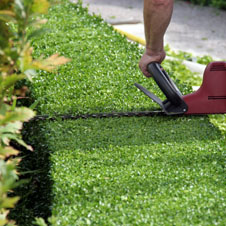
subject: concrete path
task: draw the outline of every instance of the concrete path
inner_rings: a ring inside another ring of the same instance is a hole
[[[216,59],[226,59],[226,11],[219,10],[214,8],[208,7],[195,6],[182,1],[175,1],[174,12],[172,20],[165,37],[165,43],[168,43],[172,49],[185,51],[193,53],[195,55],[210,55]],[[117,26],[124,30],[133,34],[144,38],[143,19],[143,0],[83,0],[84,6],[88,5],[90,13],[100,14],[106,21],[112,24],[122,24]],[[131,23],[139,23],[137,24],[129,24]]]

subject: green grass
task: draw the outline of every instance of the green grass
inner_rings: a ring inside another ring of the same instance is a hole
[[[68,120],[46,121],[29,123],[24,131],[25,138],[36,150],[32,153],[24,152],[23,161],[21,167],[22,171],[32,170],[24,177],[30,177],[31,182],[22,188],[18,189],[22,199],[12,216],[23,226],[30,226],[33,218],[37,216],[47,217],[51,214],[56,217],[57,225],[66,226],[73,225],[223,225],[226,220],[225,207],[225,141],[220,131],[210,122],[208,117],[200,117],[151,117],[78,120],[74,121]],[[153,109],[157,107],[133,86],[133,82],[139,82],[162,97],[157,87],[151,79],[147,79],[139,72],[138,62],[142,52],[137,45],[128,42],[98,17],[89,16],[86,10],[79,5],[65,3],[53,7],[48,14],[49,22],[44,26],[51,30],[45,35],[33,41],[34,48],[36,57],[42,55],[48,56],[55,52],[73,59],[70,63],[60,68],[56,74],[41,72],[30,86],[32,99],[40,101],[37,107],[38,114],[59,114],[70,113],[74,114],[90,112],[132,111]],[[164,66],[171,76],[175,78],[181,73],[191,73],[177,62],[165,61]],[[177,80],[178,87],[185,93],[191,92],[190,86]]]

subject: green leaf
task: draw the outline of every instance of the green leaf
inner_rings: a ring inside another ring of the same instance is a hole
[[[0,146],[0,156],[4,158],[7,157],[14,155],[18,155],[19,153],[20,152],[11,147],[7,147],[3,148],[4,147]]]
[[[32,146],[28,145],[20,138],[16,137],[12,137],[11,139],[16,140],[14,141],[18,142],[18,144],[22,145],[22,146],[31,151],[33,151],[33,150]]]
[[[18,133],[19,130],[22,129],[22,124],[23,126],[22,122],[18,121],[14,121],[16,122],[7,122],[4,126],[0,126],[0,134],[1,132],[4,136],[4,134],[8,134],[9,132],[9,134],[13,133],[11,134],[16,133],[14,134]]]
[[[16,108],[15,110],[11,112],[7,112],[4,118],[2,118],[1,122],[0,120],[0,125],[5,125],[7,123],[19,121],[24,122],[28,121],[35,116],[34,110],[33,112],[31,109],[24,107],[20,107],[22,108]]]
[[[20,69],[23,73],[28,70],[31,69],[33,69],[32,64],[33,59],[32,56],[32,48],[29,43],[25,43],[27,44],[23,47],[23,49],[20,59]]]
[[[31,80],[37,75],[36,70],[32,69],[26,69],[28,70],[24,71],[24,73],[27,77],[29,80],[29,81],[33,81]]]
[[[1,125],[1,120],[2,120],[4,115],[5,115],[7,111],[10,107],[9,105],[5,104],[3,104],[0,109],[0,123]]]
[[[7,217],[2,214],[0,214],[0,226],[5,226],[8,221],[6,218]]]
[[[25,147],[29,150],[32,150],[32,147],[28,145],[21,139],[19,131],[22,129],[22,122],[24,122],[30,120],[33,116],[34,118],[35,114],[31,109],[23,107],[19,108],[16,108],[14,111],[10,112],[6,112],[6,114],[4,118],[2,115],[1,119],[2,119],[0,122],[0,132],[1,138],[0,138],[3,144],[8,145],[9,145],[10,140],[14,140],[18,142],[21,145]]]
[[[47,13],[49,8],[50,4],[47,0],[34,0],[33,3],[32,8],[32,12],[36,13],[43,14]]]
[[[18,197],[13,197],[11,198],[7,198],[3,200],[4,201],[0,203],[0,208],[13,208],[17,202],[18,202],[20,198]]]
[[[30,107],[29,105],[29,109],[34,110],[37,106],[39,104],[40,100],[36,100]]]
[[[5,21],[5,22],[14,21],[15,23],[15,17],[14,19],[15,15],[14,12],[13,12],[9,10],[0,10],[0,20]]]
[[[15,10],[18,17],[18,18],[22,17],[23,18],[27,17],[26,16],[24,5],[22,1],[20,0],[15,0]]]
[[[18,74],[13,74],[9,76],[8,76],[1,81],[0,86],[0,95],[4,94],[4,92],[5,92],[10,88],[15,85],[15,83],[25,78],[25,75],[21,74],[17,75]]]
[[[50,30],[51,29],[41,28],[39,29],[37,29],[31,33],[29,35],[27,38],[29,40],[33,39],[32,38],[40,36],[44,34],[45,33],[49,32]]]
[[[48,226],[45,222],[43,218],[35,218],[35,222],[32,222],[35,224],[39,226]]]

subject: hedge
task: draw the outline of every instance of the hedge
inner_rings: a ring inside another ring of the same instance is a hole
[[[224,9],[225,11],[226,7],[226,3],[225,0],[185,0],[191,2],[192,2],[192,3],[201,5],[206,6],[212,6],[216,7],[220,9]]]
[[[179,225],[206,225],[223,224],[226,219],[224,208],[225,204],[225,141],[219,130],[210,123],[208,117],[192,116],[188,117],[155,117],[72,120],[41,121],[29,123],[24,131],[24,138],[36,149],[32,154],[24,152],[21,169],[28,173],[24,177],[30,176],[31,182],[18,191],[23,198],[12,216],[23,226],[32,225],[33,218],[40,216],[46,218],[51,215],[55,216],[57,225],[147,225],[155,224],[160,225],[172,224]],[[35,57],[42,55],[48,56],[55,52],[73,59],[70,63],[60,68],[56,74],[41,72],[30,86],[31,96],[38,104],[36,109],[38,113],[52,115],[69,113],[74,114],[92,112],[131,111],[155,109],[158,107],[135,88],[132,83],[138,82],[153,90],[157,95],[161,95],[158,89],[151,79],[146,79],[140,72],[138,68],[138,62],[143,51],[135,44],[129,42],[99,17],[89,15],[86,9],[79,4],[74,4],[65,1],[52,7],[47,16],[49,20],[45,27],[50,32],[33,41]],[[165,61],[164,66],[174,79],[181,74],[190,72],[178,62]],[[190,85],[176,80],[183,93],[187,93],[191,91]]]
[[[158,87],[154,84],[152,80],[146,80],[139,70],[137,66],[143,50],[138,48],[138,44],[131,44],[98,16],[88,16],[87,9],[79,8],[74,9],[74,5],[70,6],[71,13],[67,14],[66,9],[59,6],[52,9],[48,17],[49,21],[44,28],[49,30],[48,36],[41,37],[33,42],[36,57],[43,55],[47,57],[55,52],[72,59],[71,63],[64,66],[59,69],[56,75],[45,72],[41,72],[31,85],[32,87],[32,97],[39,103],[37,110],[43,114],[47,114],[86,113],[100,112],[102,111],[111,112],[109,111],[141,110],[156,107],[150,100],[140,93],[133,84],[137,82],[142,84],[148,88],[153,87],[152,89],[156,94],[161,96]],[[192,76],[191,72],[177,62],[172,62],[166,61],[164,67],[173,78],[177,78],[182,72]],[[185,93],[191,92],[191,86],[180,83],[178,79],[176,81],[180,89]]]
[[[225,191],[225,144],[221,139],[223,138],[219,130],[210,123],[207,117],[160,117],[144,118],[96,119],[71,121],[43,122],[39,123],[40,132],[34,131],[29,133],[29,140],[36,148],[28,164],[34,170],[36,166],[39,172],[33,172],[33,182],[28,186],[25,195],[25,203],[17,216],[21,226],[31,225],[29,217],[40,216],[45,217],[52,215],[56,217],[57,225],[67,226],[72,225],[148,225],[152,224],[165,225],[170,223],[177,225],[211,225],[224,223],[226,219],[224,208],[226,198]]]

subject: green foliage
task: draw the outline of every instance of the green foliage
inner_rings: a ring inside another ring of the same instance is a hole
[[[133,84],[137,82],[142,84],[163,98],[163,94],[159,90],[157,86],[152,79],[147,80],[141,73],[137,66],[143,50],[139,49],[137,44],[131,44],[100,18],[96,16],[91,16],[87,14],[87,10],[78,5],[66,3],[63,5],[57,5],[49,10],[49,14],[43,17],[48,19],[48,23],[43,26],[50,32],[33,39],[32,43],[34,48],[34,56],[38,58],[42,55],[46,57],[56,52],[72,59],[72,61],[63,67],[59,68],[57,76],[41,71],[31,84],[32,98],[39,101],[36,110],[42,114],[61,114],[70,113],[75,114],[93,112],[127,111],[142,110],[158,107],[150,99],[140,93]],[[163,65],[174,79],[179,78],[179,74],[183,71],[191,76],[191,72],[187,70],[178,62],[165,61]],[[188,85],[183,85],[177,81],[183,93],[189,93],[191,90]]]
[[[189,53],[182,51],[174,51],[167,45],[166,44],[165,48],[167,56],[173,57],[174,59],[171,63],[171,60],[169,64],[166,60],[164,63],[164,67],[166,67],[167,69],[167,63],[169,68],[173,71],[173,75],[178,79],[180,80],[182,85],[178,85],[179,89],[182,89],[183,91],[183,87],[180,86],[183,86],[188,87],[188,83],[191,86],[200,86],[202,82],[202,78],[198,75],[195,74],[197,73],[192,73],[183,63],[184,60],[189,61],[193,61],[197,62],[197,59],[190,53]],[[203,57],[200,57],[199,59],[199,63],[203,63],[204,62]],[[193,92],[192,91],[190,88],[187,93]],[[172,76],[171,73],[170,76]]]
[[[216,8],[226,9],[226,2],[223,0],[212,0],[212,5],[218,7]]]
[[[171,50],[173,49],[170,49],[169,45],[166,45],[165,48],[167,55],[167,56],[171,56],[177,58],[181,60],[193,61],[193,55],[190,53],[182,51],[176,51],[178,52]]]
[[[168,224],[183,225],[206,225],[223,224],[226,219],[224,207],[226,197],[224,190],[225,184],[224,180],[225,174],[224,159],[225,153],[225,144],[218,129],[209,122],[208,117],[157,117],[149,118],[94,119],[85,120],[43,123],[42,131],[39,133],[40,139],[44,140],[50,154],[51,166],[49,176],[54,182],[51,189],[52,205],[52,214],[56,216],[57,225],[149,225],[153,224],[164,225]]]
[[[18,162],[19,161],[15,159],[12,161],[7,161],[7,162],[3,159],[1,157],[0,162],[0,173],[1,177],[0,184],[0,212],[0,224],[1,226],[8,225],[6,226],[15,225],[13,221],[9,221],[7,218],[8,213],[7,209],[12,208],[13,208],[19,199],[20,198],[16,196],[14,197],[8,197],[8,192],[16,186],[16,181],[18,178],[16,170],[16,166]],[[5,148],[4,151],[2,145],[0,148],[1,149],[1,153],[7,154],[7,156],[9,156],[16,153],[16,151],[12,149],[10,150]]]
[[[205,56],[201,57],[197,57],[197,63],[204,64],[205,65],[209,64],[209,63],[214,61],[214,59],[210,56]]]
[[[48,225],[43,218],[36,218],[34,224],[40,226],[48,226]],[[48,221],[51,225],[52,226],[56,226],[57,225],[57,221],[55,217],[50,217],[49,216]]]
[[[189,1],[195,4],[200,4],[198,5],[206,6],[210,5],[221,9],[226,9],[226,4],[225,0],[187,0],[185,1]]]
[[[208,117],[200,117],[172,117],[97,119],[70,121],[58,120],[54,122],[49,121],[28,123],[28,129],[24,132],[29,144],[35,147],[36,151],[23,159],[25,171],[29,169],[34,171],[30,185],[24,189],[24,200],[20,203],[22,210],[18,209],[15,214],[22,226],[31,226],[31,219],[37,214],[42,217],[48,218],[48,214],[56,215],[55,224],[65,226],[74,225],[205,225],[224,224],[226,218],[224,209],[226,196],[224,191],[225,163],[225,142],[219,130],[210,123]],[[128,42],[100,18],[88,15],[87,9],[82,8],[80,4],[74,5],[64,0],[64,4],[54,6],[44,18],[49,20],[44,26],[48,33],[32,39],[32,44],[34,48],[34,55],[37,59],[42,55],[47,57],[56,52],[72,59],[70,63],[58,69],[58,74],[40,71],[30,86],[32,98],[38,102],[37,109],[40,114],[61,114],[70,113],[74,114],[90,112],[132,110],[149,110],[157,107],[146,97],[132,86],[134,82],[138,82],[155,92],[158,96],[162,95],[151,79],[146,79],[140,72],[138,68],[138,62],[142,53],[138,46]],[[193,75],[178,61],[165,61],[163,66],[174,79],[189,75]],[[183,92],[187,93],[191,91],[191,86],[177,81],[178,85]],[[37,219],[38,225],[46,225],[43,219]]]
[[[34,221],[35,225],[42,226],[47,226],[47,225],[43,218],[36,218],[36,219],[35,223]]]
[[[220,129],[223,135],[226,135],[226,115],[212,115],[210,116],[209,116],[212,123]]]
[[[167,53],[167,56],[170,56],[180,60],[184,60],[189,61],[196,62],[200,64],[206,65],[209,64],[209,63],[214,61],[214,60],[210,55],[206,55],[202,56],[203,57],[197,56],[197,57],[192,55],[191,53],[182,51],[174,51],[171,49],[170,48],[168,44],[167,46],[166,44],[165,49]]]
[[[32,148],[24,142],[20,133],[22,129],[23,123],[29,121],[36,114],[31,110],[24,107],[16,107],[16,101],[18,96],[23,98],[26,94],[23,88],[19,90],[15,90],[15,84],[25,78],[31,79],[35,74],[35,69],[42,69],[52,71],[57,66],[68,62],[67,58],[59,57],[56,54],[46,59],[40,58],[33,61],[32,52],[29,41],[29,37],[37,35],[41,30],[36,30],[28,36],[27,31],[28,26],[33,26],[36,28],[43,23],[43,20],[35,19],[33,17],[38,14],[47,12],[49,5],[48,0],[42,0],[40,5],[40,1],[34,0],[33,1],[27,0],[4,0],[0,2],[0,67],[0,225],[15,225],[15,222],[8,220],[7,216],[9,212],[8,209],[13,208],[19,199],[18,197],[10,197],[9,193],[16,187],[18,178],[16,169],[20,159],[15,157],[20,153],[15,148],[11,146],[13,142],[26,148],[32,151]]]

